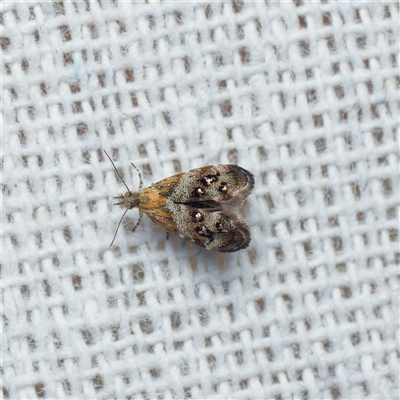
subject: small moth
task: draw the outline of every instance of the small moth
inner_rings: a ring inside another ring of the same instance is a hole
[[[120,205],[126,209],[118,225],[117,230],[125,214],[129,209],[138,208],[140,217],[133,231],[137,228],[144,212],[155,222],[160,224],[168,230],[191,242],[210,250],[220,252],[234,252],[248,247],[251,239],[250,233],[240,214],[232,210],[223,208],[226,206],[238,206],[251,192],[254,185],[254,177],[251,173],[239,166],[230,164],[219,164],[202,167],[168,177],[142,190],[143,184],[140,173],[135,165],[131,163],[138,173],[140,180],[139,192],[132,192],[122,179],[109,155],[105,151],[119,177],[128,190],[125,194],[115,197],[118,201],[115,205]],[[115,241],[116,232],[111,245]]]

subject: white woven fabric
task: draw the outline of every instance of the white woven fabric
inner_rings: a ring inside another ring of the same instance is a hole
[[[397,2],[280,1],[270,2],[221,3],[177,2],[148,3],[80,1],[72,2],[7,1],[2,3],[2,132],[3,190],[2,349],[3,397],[7,399],[101,399],[395,399],[399,398],[398,269],[400,256],[398,228],[399,40],[399,6]],[[166,241],[165,233],[145,216],[134,234],[130,233],[139,216],[137,210],[129,211],[112,249],[109,245],[123,211],[111,198],[126,191],[102,150],[108,150],[132,190],[137,190],[139,180],[131,161],[141,170],[145,186],[180,171],[214,163],[236,163],[253,172],[257,185],[241,210],[253,236],[250,248],[229,255],[210,252],[173,235]]]

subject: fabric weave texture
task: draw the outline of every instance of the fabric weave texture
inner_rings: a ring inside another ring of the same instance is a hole
[[[6,399],[191,399],[399,399],[399,103],[399,2],[282,1],[203,2],[13,1],[1,2],[2,86],[2,396]],[[130,232],[138,220],[138,210],[128,211],[113,246],[109,247],[123,210],[113,205],[113,197],[126,191],[102,150],[108,151],[132,192],[138,189],[139,177],[131,162],[140,170],[145,186],[171,175],[209,164],[236,163],[255,174],[255,189],[240,209],[253,237],[249,248],[232,254],[212,253],[171,234],[167,241],[164,231],[145,216],[134,233]]]

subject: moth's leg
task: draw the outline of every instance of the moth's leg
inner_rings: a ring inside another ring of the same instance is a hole
[[[132,233],[135,231],[139,224],[142,218],[143,214],[143,212],[139,210],[139,218],[137,223],[134,228],[133,227]]]
[[[166,240],[169,240],[169,232],[170,231],[166,230]]]
[[[131,164],[136,170],[138,174],[140,182],[139,187],[139,191],[142,190],[143,186],[143,183],[140,171],[139,170],[132,162]]]

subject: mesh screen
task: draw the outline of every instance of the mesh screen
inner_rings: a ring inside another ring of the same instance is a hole
[[[129,399],[394,399],[399,397],[398,285],[399,247],[398,223],[399,101],[399,5],[395,2],[274,1],[266,2],[69,2],[10,1],[2,3],[2,159],[3,193],[2,232],[2,350],[3,398],[10,399],[124,398]],[[256,186],[240,210],[253,235],[250,247],[233,254],[212,253],[171,234],[168,241],[164,231],[145,216],[134,233],[130,233],[138,220],[137,209],[128,212],[111,249],[109,245],[123,211],[112,198],[126,191],[102,150],[108,151],[131,190],[138,189],[139,178],[130,161],[140,169],[145,186],[171,175],[208,164],[235,163],[254,173]]]

